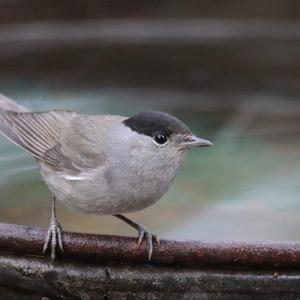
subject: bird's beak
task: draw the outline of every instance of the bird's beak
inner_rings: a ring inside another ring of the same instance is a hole
[[[213,146],[214,144],[208,140],[200,138],[201,137],[197,137],[193,135],[184,140],[181,144],[185,150],[186,149],[187,149],[195,147],[204,147]]]

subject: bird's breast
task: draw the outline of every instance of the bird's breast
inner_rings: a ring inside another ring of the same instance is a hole
[[[87,173],[80,173],[76,175],[72,175],[57,171],[52,170],[42,164],[41,172],[46,183],[53,194],[68,207],[75,210],[90,214],[109,214],[126,213],[141,210],[153,204],[161,198],[169,188],[175,177],[176,170],[173,168],[151,168],[121,167],[107,166],[95,169]]]

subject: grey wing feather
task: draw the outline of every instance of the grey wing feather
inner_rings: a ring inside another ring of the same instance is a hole
[[[23,113],[8,111],[0,111],[0,131],[9,139],[32,154],[38,159],[56,168],[66,164],[67,158],[61,151],[60,142],[61,131],[64,124],[70,121],[70,120],[75,114],[75,113],[63,111],[55,111],[40,113],[33,113],[29,112]]]
[[[16,102],[9,98],[1,94],[0,95],[0,110],[8,111],[23,112],[29,112],[29,110],[22,106],[17,104]]]

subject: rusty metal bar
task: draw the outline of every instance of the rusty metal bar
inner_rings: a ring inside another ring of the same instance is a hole
[[[127,299],[146,299],[150,300],[159,299],[171,300],[176,299],[200,299],[221,300],[236,299],[243,300],[256,299],[289,300],[300,299],[300,274],[296,271],[281,270],[276,272],[268,270],[253,271],[249,270],[209,269],[198,269],[159,266],[153,267],[139,265],[131,266],[120,264],[103,264],[68,261],[62,261],[58,264],[51,265],[47,259],[41,257],[23,256],[12,254],[0,254],[0,298],[5,300],[20,299],[24,300],[28,299],[87,299],[91,300],[106,299],[122,300]]]
[[[187,268],[168,267],[130,266],[122,264],[101,264],[64,261],[52,266],[46,258],[9,254],[0,254],[0,299],[15,299],[87,299],[91,300],[106,299],[146,299],[150,300],[159,299],[171,300],[176,299],[207,299],[214,300],[243,299],[247,300],[252,299],[292,300],[300,298],[300,277],[299,272],[282,270],[275,272],[267,270],[256,271],[246,270],[195,269]]]
[[[159,248],[156,244],[153,254],[152,261],[152,265],[163,265],[187,267],[212,266],[225,267],[272,268],[300,268],[300,242],[263,242],[259,243],[237,242],[213,242],[187,241],[183,242],[177,241],[162,240]],[[59,258],[100,262],[117,262],[139,264],[143,264],[147,263],[147,254],[145,244],[138,248],[136,238],[115,236],[87,234],[64,232],[65,253],[59,253]],[[41,228],[29,227],[11,224],[0,223],[0,251],[41,256],[42,249],[46,232],[46,228]]]

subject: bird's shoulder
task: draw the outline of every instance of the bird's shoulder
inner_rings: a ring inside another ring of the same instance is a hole
[[[67,125],[63,127],[60,138],[60,144],[61,152],[72,160],[73,164],[86,169],[98,167],[104,165],[108,162],[108,158],[105,152],[105,144],[109,142],[106,137],[111,128],[125,119],[124,117],[113,115],[84,115],[80,114],[71,119]]]

